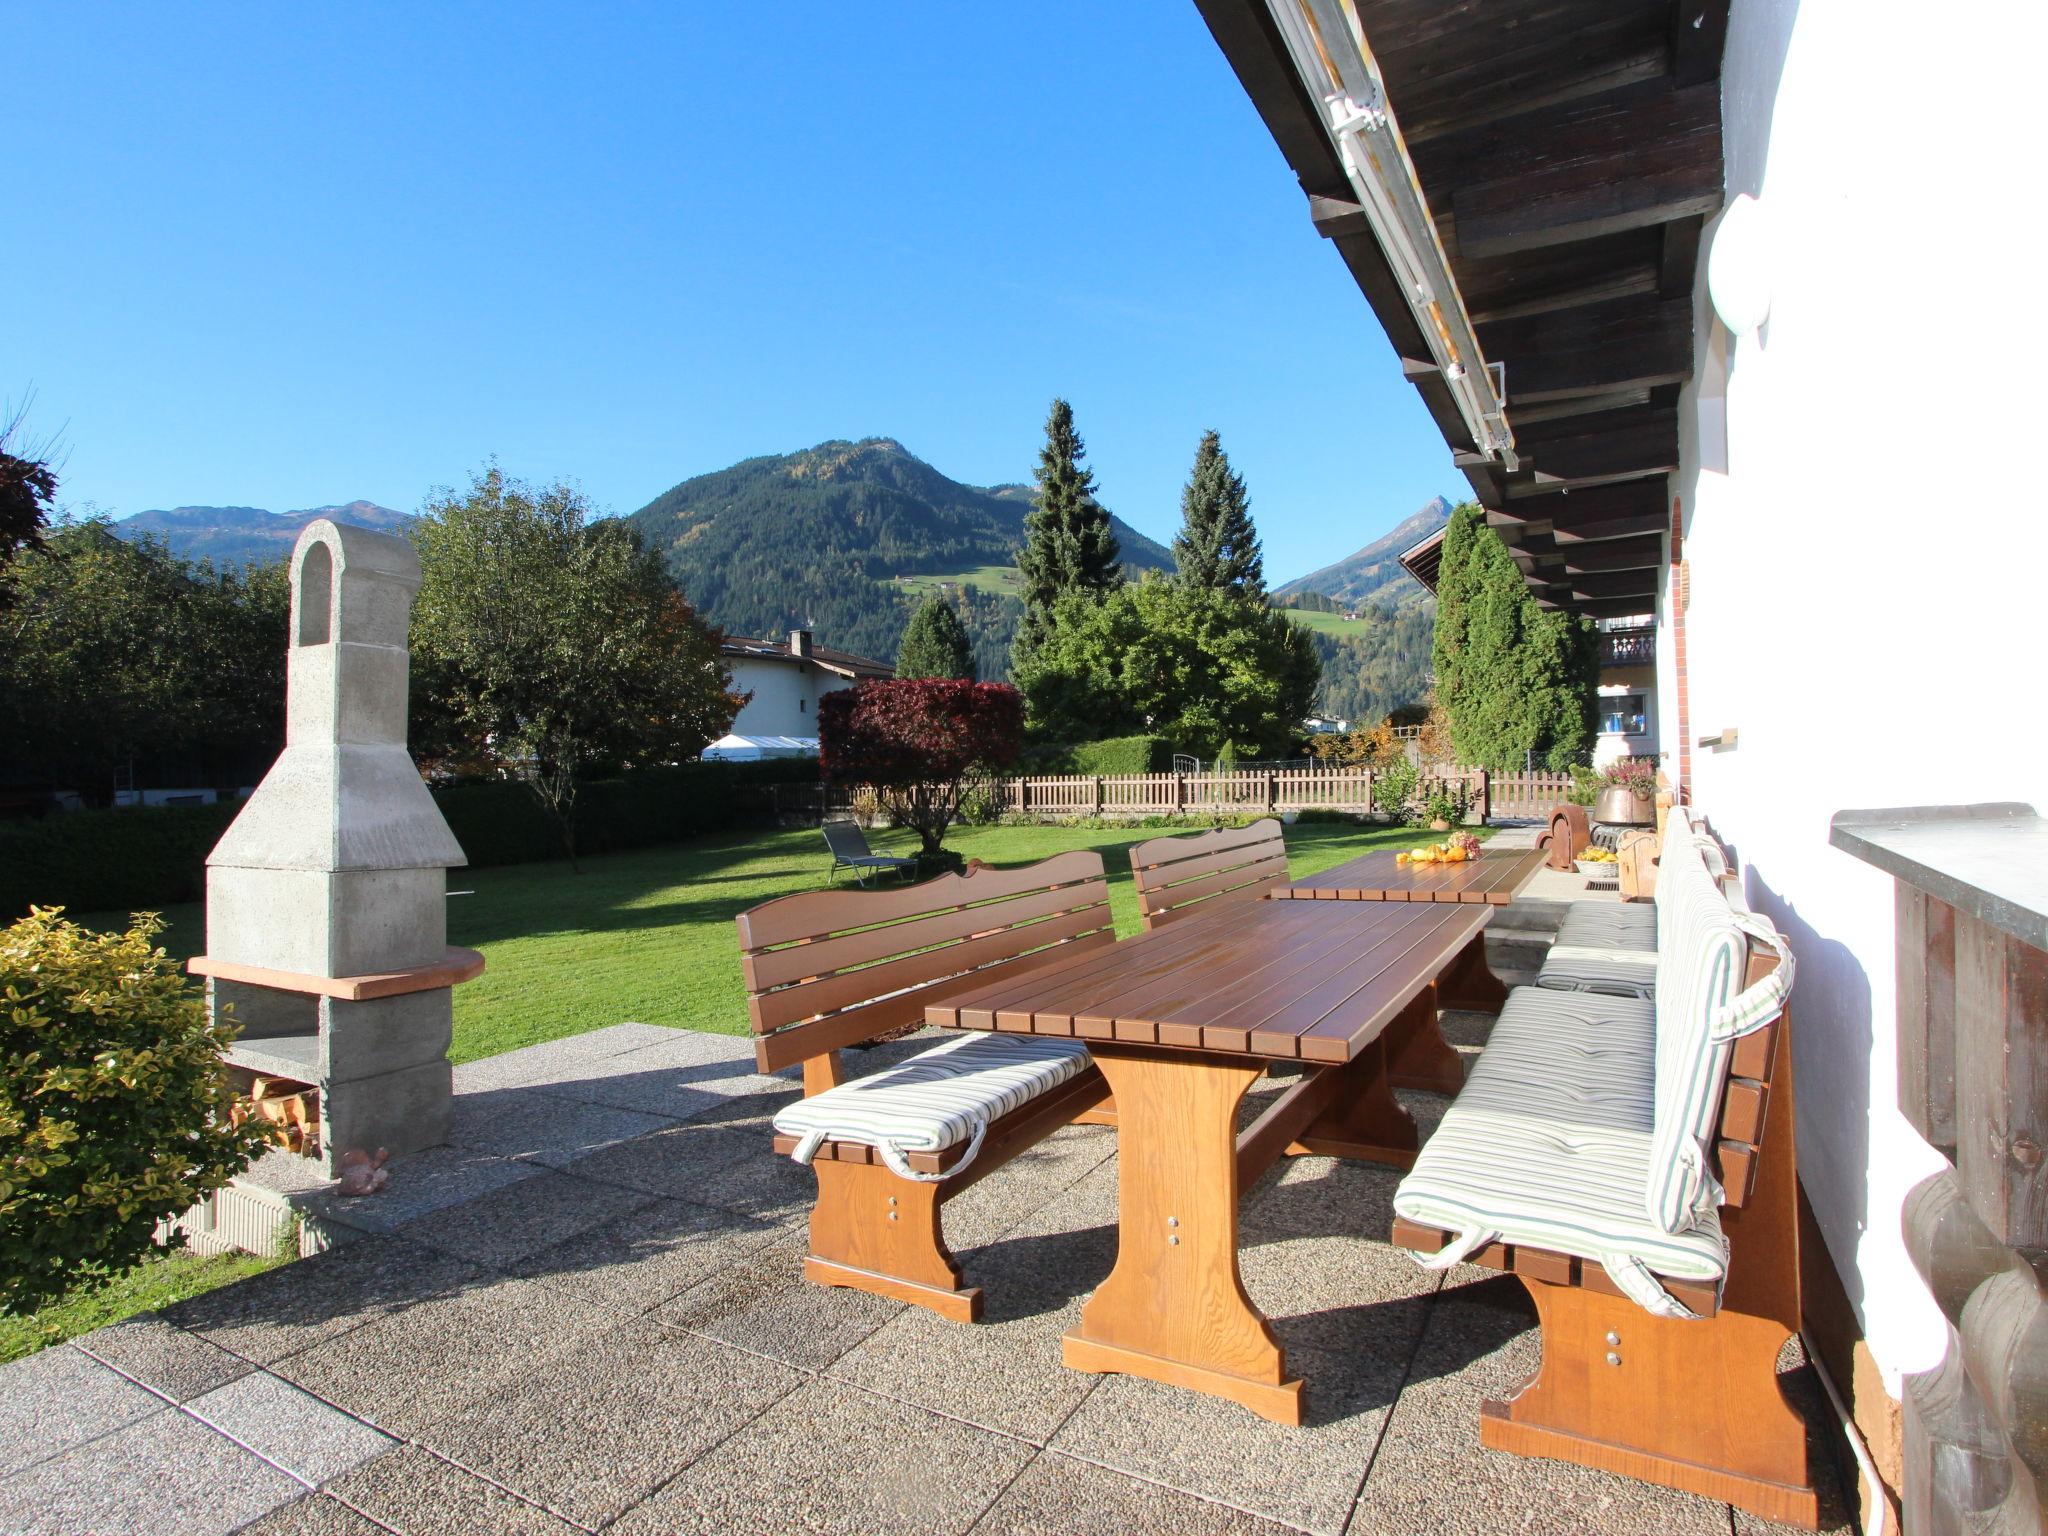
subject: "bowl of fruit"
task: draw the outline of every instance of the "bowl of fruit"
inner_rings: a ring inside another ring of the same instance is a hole
[[[1468,832],[1459,832],[1440,842],[1424,845],[1397,853],[1396,861],[1399,866],[1430,866],[1438,864],[1458,864],[1478,860],[1482,843],[1476,836]]]
[[[1587,849],[1576,857],[1575,866],[1582,875],[1598,879],[1611,879],[1616,877],[1617,859],[1614,850],[1595,846]]]

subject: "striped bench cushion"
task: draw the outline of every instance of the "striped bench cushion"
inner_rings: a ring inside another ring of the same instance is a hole
[[[978,1151],[989,1123],[1087,1070],[1091,1061],[1083,1041],[1024,1035],[962,1034],[892,1068],[850,1081],[788,1105],[772,1118],[776,1131],[800,1138],[793,1157],[807,1164],[825,1140],[854,1142],[874,1148],[895,1174],[923,1182],[934,1182],[965,1169]],[[902,1154],[913,1151],[938,1152],[966,1141],[968,1149],[946,1174],[921,1174],[911,1169]]]
[[[1537,978],[1537,985],[1554,990],[1588,992],[1646,999],[1654,998],[1658,956],[1653,952],[1575,946],[1558,944],[1548,951]]]
[[[1612,950],[1655,951],[1658,946],[1658,917],[1656,907],[1645,904],[1619,904],[1580,902],[1573,904],[1560,926],[1556,939],[1557,944],[1575,947]]]
[[[1723,1191],[1713,1175],[1710,1147],[1734,1041],[1780,1016],[1793,980],[1793,961],[1781,937],[1763,919],[1732,907],[1714,870],[1720,861],[1697,836],[1673,822],[1667,829],[1656,896],[1660,917],[1660,959],[1655,997],[1656,1039],[1654,1130],[1647,1214],[1666,1231],[1679,1231],[1721,1203]],[[1780,957],[1777,969],[1745,990],[1746,961],[1751,937]]]
[[[1726,1246],[1715,1211],[1709,1210],[1676,1234],[1663,1229],[1647,1216],[1654,1118],[1655,1009],[1644,1000],[1522,987],[1513,990],[1467,1083],[1397,1189],[1394,1209],[1408,1220],[1453,1232],[1453,1241],[1437,1254],[1416,1256],[1426,1267],[1443,1269],[1494,1241],[1563,1253],[1601,1264],[1622,1292],[1653,1313],[1674,1318],[1694,1315],[1659,1285],[1658,1275],[1713,1283],[1726,1274]]]

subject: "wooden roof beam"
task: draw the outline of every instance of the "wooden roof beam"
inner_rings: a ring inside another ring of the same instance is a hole
[[[1635,570],[1604,573],[1573,574],[1570,578],[1570,586],[1574,597],[1579,600],[1654,595],[1658,584],[1658,572],[1653,566]]]
[[[1668,473],[1678,468],[1678,426],[1675,408],[1654,405],[1538,423],[1516,434],[1530,478],[1509,487],[1509,494],[1545,494],[1550,487],[1633,479]]]
[[[1666,79],[1528,113],[1416,146],[1413,155],[1426,194],[1441,223],[1448,222],[1459,258],[1508,254],[1593,238],[1711,213],[1721,205],[1723,180],[1718,80],[1677,88]]]
[[[1582,395],[1596,395],[1682,382],[1691,376],[1693,361],[1693,319],[1690,299],[1666,299],[1650,293],[1482,325],[1476,331],[1488,361],[1504,364],[1509,407]]]

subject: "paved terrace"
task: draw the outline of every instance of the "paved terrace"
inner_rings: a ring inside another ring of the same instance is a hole
[[[1539,1336],[1519,1281],[1471,1267],[1430,1275],[1387,1244],[1394,1171],[1315,1157],[1282,1162],[1244,1205],[1243,1276],[1308,1384],[1309,1423],[1277,1427],[1222,1401],[1131,1378],[1084,1376],[1061,1366],[1059,1340],[1115,1255],[1115,1133],[1069,1127],[946,1207],[953,1246],[987,1293],[987,1322],[967,1328],[874,1296],[808,1286],[800,1274],[810,1174],[769,1150],[768,1116],[797,1091],[790,1079],[756,1075],[746,1041],[629,1024],[458,1068],[457,1145],[406,1159],[383,1194],[326,1207],[356,1235],[332,1251],[0,1368],[0,1531],[328,1536],[718,1532],[971,1533],[1407,1533],[1584,1532],[1719,1536],[1773,1529],[1724,1505],[1560,1463],[1515,1458],[1478,1447],[1477,1408],[1535,1367]],[[1793,1348],[1780,1368],[1814,1425],[1825,1404]],[[1446,1031],[1465,1049],[1482,1044],[1489,1016],[1449,1015]],[[1426,1135],[1447,1101],[1404,1094]],[[855,1054],[856,1070],[902,1057],[907,1041]],[[1831,1529],[1848,1530],[1837,1488],[1828,1489]]]

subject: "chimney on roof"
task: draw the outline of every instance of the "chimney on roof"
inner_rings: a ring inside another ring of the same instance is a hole
[[[812,654],[812,632],[807,629],[792,629],[789,633],[789,652],[792,657],[807,658]]]

